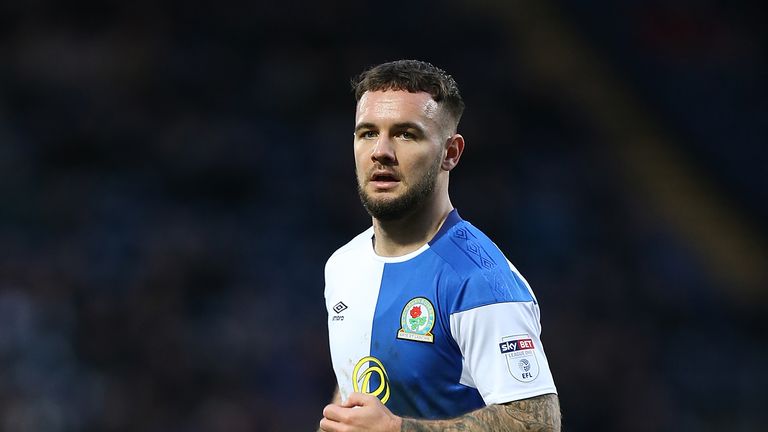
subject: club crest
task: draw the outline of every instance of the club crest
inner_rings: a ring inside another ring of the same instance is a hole
[[[401,327],[396,335],[398,339],[408,340],[421,342],[434,343],[434,337],[431,331],[435,322],[435,313],[433,305],[428,299],[422,297],[418,297],[409,301],[405,306],[401,314]]]

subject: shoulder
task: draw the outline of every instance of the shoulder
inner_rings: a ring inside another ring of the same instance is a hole
[[[535,302],[532,292],[527,282],[491,239],[469,222],[461,220],[446,230],[431,246],[432,251],[441,257],[454,271],[458,279],[457,283],[445,287],[446,294],[449,298],[452,313],[492,304],[510,302]]]
[[[326,267],[333,265],[336,263],[342,262],[349,257],[354,256],[361,251],[371,247],[371,240],[373,233],[373,227],[370,227],[356,236],[347,243],[336,250],[328,259],[326,263]]]

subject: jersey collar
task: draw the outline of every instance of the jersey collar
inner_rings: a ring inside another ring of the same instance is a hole
[[[448,215],[445,220],[443,224],[439,230],[435,235],[428,243],[431,246],[436,242],[443,236],[454,226],[463,220],[460,216],[456,208],[454,208]]]

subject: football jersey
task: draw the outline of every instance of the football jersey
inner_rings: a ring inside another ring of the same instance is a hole
[[[454,417],[490,404],[501,403],[557,392],[540,339],[539,306],[528,284],[492,241],[453,210],[432,240],[414,252],[398,257],[381,257],[374,252],[372,226],[330,256],[325,269],[325,289],[331,357],[342,401],[355,391],[376,395],[396,416],[433,419]]]

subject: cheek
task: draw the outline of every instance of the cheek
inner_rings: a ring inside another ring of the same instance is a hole
[[[366,172],[369,168],[370,162],[370,157],[366,156],[365,154],[361,154],[356,151],[354,155],[355,170],[359,177],[360,173]]]
[[[361,167],[365,165],[366,161],[370,159],[363,154],[360,154],[362,153],[356,151],[354,155],[355,164],[356,168],[360,169]]]
[[[364,145],[356,142],[353,146],[353,152],[356,163],[360,163],[365,161],[366,159],[370,159],[371,154],[371,150],[370,146]]]
[[[420,154],[419,154],[410,159],[409,167],[413,170],[421,172],[431,168],[435,164],[438,159],[440,155],[433,152],[425,152]]]

